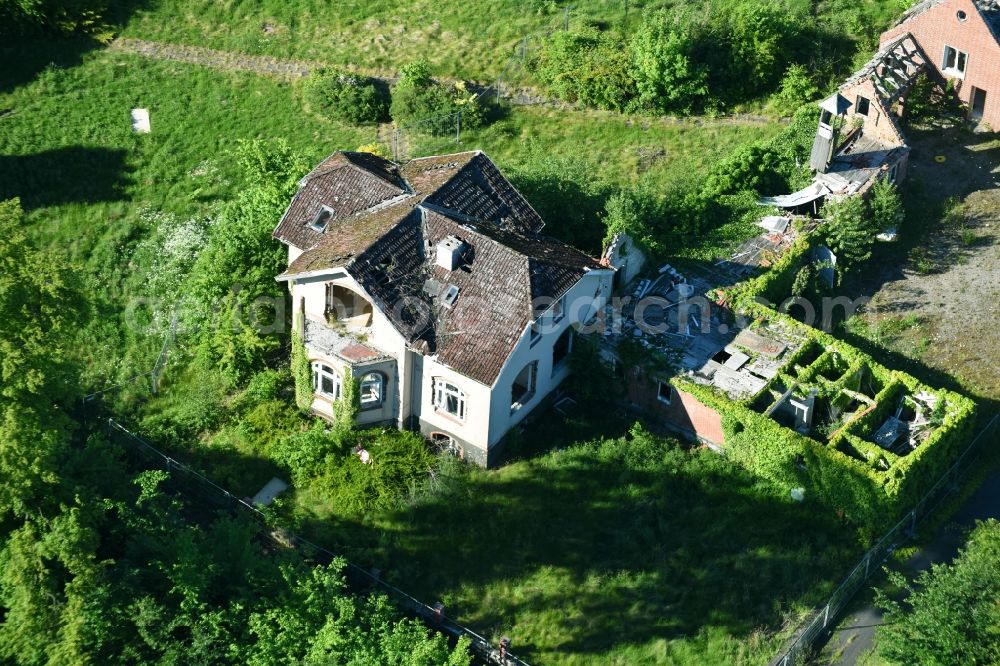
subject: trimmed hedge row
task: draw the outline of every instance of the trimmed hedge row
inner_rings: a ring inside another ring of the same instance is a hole
[[[837,381],[819,378],[823,385],[836,390],[856,380],[858,371],[868,370],[881,388],[875,398],[876,408],[850,422],[825,444],[783,426],[750,406],[753,400],[735,401],[712,387],[697,384],[681,376],[675,379],[676,386],[717,411],[722,416],[726,454],[750,471],[787,488],[804,487],[807,492],[807,499],[838,513],[863,529],[870,537],[881,533],[913,506],[954,461],[959,451],[969,442],[975,422],[976,405],[967,398],[951,391],[933,391],[908,374],[883,367],[863,352],[762,305],[750,303],[744,308],[747,315],[798,331],[826,350],[795,377],[791,369],[810,352],[808,342],[787,359],[785,370],[769,383],[764,391],[775,389],[775,384],[814,381],[820,373],[839,366],[847,368]],[[897,456],[866,440],[897,407],[900,396],[926,390],[945,402],[946,409],[941,423],[923,443],[906,456]],[[881,457],[890,465],[887,470],[878,466]]]

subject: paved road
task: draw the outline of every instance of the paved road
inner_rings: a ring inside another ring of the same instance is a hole
[[[906,563],[907,572],[913,575],[930,568],[931,564],[951,561],[964,543],[967,530],[978,520],[990,518],[1000,518],[1000,469],[988,476],[979,489],[962,504],[947,523],[941,527],[930,541],[922,546]],[[831,638],[825,652],[837,656],[830,663],[840,666],[853,666],[873,645],[875,629],[882,621],[882,612],[873,607],[866,607],[857,611],[843,621]]]

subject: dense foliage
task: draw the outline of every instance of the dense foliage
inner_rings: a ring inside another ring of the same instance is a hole
[[[923,572],[910,584],[898,573],[891,574],[892,581],[907,592],[902,602],[879,591],[878,603],[885,610],[885,617],[876,634],[878,655],[893,664],[924,664],[930,666],[943,666],[962,663],[975,664],[998,663],[1000,657],[1000,522],[990,520],[977,526],[972,532],[964,549],[953,562],[933,566],[931,570]]]
[[[754,2],[742,0],[699,4],[685,4],[646,12],[633,34],[588,25],[571,31],[553,33],[534,62],[535,72],[551,93],[563,99],[599,108],[618,110],[645,110],[659,113],[686,114],[698,111],[730,108],[737,104],[769,96],[781,87],[774,99],[775,110],[790,114],[817,94],[817,88],[841,66],[839,49],[802,7],[777,0]]]
[[[468,91],[463,83],[449,85],[433,80],[427,61],[420,60],[403,66],[400,70],[398,78],[392,89],[390,112],[393,122],[398,126],[405,126],[418,132],[427,132],[433,134],[445,134],[455,131],[459,124],[468,129],[480,126],[484,120],[484,112],[476,95]]]
[[[28,34],[46,33],[62,35],[87,34],[107,30],[106,18],[108,13],[108,2],[104,0],[0,0],[0,35],[22,36]]]
[[[344,585],[339,561],[328,567],[311,566],[292,552],[266,552],[257,537],[259,527],[174,498],[164,487],[170,475],[159,471],[131,472],[123,448],[99,435],[82,438],[83,429],[71,416],[78,381],[65,353],[86,310],[84,294],[76,289],[75,268],[55,253],[33,249],[25,237],[23,217],[16,200],[0,203],[0,407],[0,603],[0,659],[23,664],[136,662],[141,663],[363,663],[468,664],[465,642],[451,649],[444,637],[411,620],[401,619],[384,597],[355,597]],[[243,395],[244,407],[264,405],[280,391],[280,375],[265,372],[252,380]],[[265,412],[257,420],[271,426],[274,414]]]
[[[824,206],[823,212],[825,219],[824,231],[830,248],[838,256],[838,264],[846,270],[853,269],[870,258],[878,230],[863,198],[859,196],[850,196],[839,200],[828,201]]]
[[[327,117],[358,125],[383,121],[387,116],[387,106],[385,98],[372,79],[368,79],[342,70],[325,68],[313,71],[303,84],[303,93],[307,102],[313,110]]]

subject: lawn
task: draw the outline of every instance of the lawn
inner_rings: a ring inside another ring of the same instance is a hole
[[[294,504],[300,528],[360,561],[380,567],[387,578],[428,601],[442,600],[451,614],[490,636],[511,635],[518,653],[529,661],[550,664],[763,664],[777,651],[794,619],[820,602],[859,550],[852,531],[833,515],[796,502],[707,449],[689,450],[674,439],[636,430],[614,438],[576,443],[489,472],[454,466],[439,471],[432,486],[396,510],[377,512],[364,517],[347,515],[326,501],[323,487],[300,490]],[[588,420],[589,432],[613,429],[600,416]]]
[[[496,0],[485,5],[457,0],[346,0],[342,2],[307,0],[255,2],[235,0],[208,3],[197,0],[163,0],[139,7],[129,4],[133,14],[121,32],[122,36],[196,45],[247,53],[321,61],[341,65],[353,65],[375,73],[394,74],[400,63],[426,57],[439,75],[488,81],[496,79],[510,57],[518,53],[525,35],[536,36],[528,43],[529,53],[538,48],[538,36],[567,24],[573,28],[589,23],[628,31],[639,23],[641,12],[681,4],[679,0]],[[900,3],[877,0],[782,0],[792,10],[813,14],[821,27],[849,38],[869,39],[903,8]],[[701,0],[706,16],[723,0]]]
[[[10,81],[23,83],[0,91],[0,198],[21,196],[35,240],[65,249],[88,270],[104,314],[113,319],[129,307],[137,292],[132,254],[164,213],[182,218],[211,217],[219,205],[234,196],[239,179],[231,152],[239,141],[253,138],[284,139],[311,163],[336,149],[352,149],[386,136],[378,127],[352,127],[323,119],[304,111],[295,84],[267,76],[221,71],[99,49],[88,50],[78,43],[39,43],[2,51]],[[498,122],[479,131],[463,133],[461,140],[410,135],[404,141],[407,156],[483,148],[504,168],[519,168],[547,155],[574,169],[560,175],[566,207],[578,204],[572,197],[588,197],[594,210],[600,210],[603,197],[619,188],[642,184],[663,190],[704,173],[714,159],[742,144],[777,132],[779,124],[765,122],[641,120],[605,113],[518,106]],[[157,345],[152,339],[137,350],[107,321],[86,347],[87,374],[97,387],[119,378],[147,361],[122,360],[122,356],[155,357]],[[152,134],[139,136],[130,131],[128,111],[135,106],[150,109]],[[558,220],[551,220],[550,231],[558,233]]]

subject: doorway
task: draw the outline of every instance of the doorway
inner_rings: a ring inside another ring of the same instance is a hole
[[[971,109],[970,116],[973,120],[981,120],[984,116],[986,101],[986,91],[975,87],[971,89],[970,104]]]

